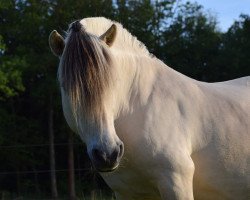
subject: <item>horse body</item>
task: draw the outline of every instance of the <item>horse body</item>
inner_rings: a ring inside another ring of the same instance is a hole
[[[204,83],[189,78],[173,70],[147,52],[146,48],[117,23],[117,36],[109,51],[114,62],[112,68],[113,82],[112,89],[108,97],[101,103],[105,105],[105,118],[102,131],[84,122],[80,129],[74,121],[74,117],[72,113],[69,99],[62,87],[62,96],[64,112],[67,121],[71,128],[80,134],[87,145],[90,158],[93,147],[97,144],[115,149],[114,144],[122,140],[125,148],[123,157],[120,162],[120,166],[110,173],[101,173],[104,179],[115,192],[118,199],[153,199],[248,199],[250,194],[250,94],[249,77],[218,83]],[[88,18],[81,21],[86,31],[94,35],[100,36],[113,22],[104,18]]]
[[[140,100],[141,96],[134,97],[133,103],[147,102],[133,109],[134,113],[116,119],[116,133],[126,145],[124,166],[112,175],[104,178],[113,188],[119,188],[125,199],[151,199],[160,198],[160,193],[167,194],[161,198],[179,199],[192,198],[192,190],[194,190],[195,199],[247,199],[249,194],[250,174],[250,132],[249,117],[250,109],[250,87],[246,85],[250,78],[244,78],[222,83],[203,83],[195,81],[176,73],[170,69],[160,67],[159,72],[155,75],[153,86],[149,97],[145,96],[147,100]],[[185,189],[181,188],[176,189],[175,194],[170,195],[173,188],[171,183],[184,176],[187,172],[190,186],[182,185]],[[148,88],[146,81],[142,88],[135,90],[144,92],[144,87]],[[192,188],[193,167],[195,167],[193,189]],[[161,186],[165,191],[159,192]],[[112,180],[127,180],[118,182]],[[131,171],[126,171],[127,167]],[[176,193],[180,194],[179,198]],[[174,173],[176,177],[172,177]]]
[[[209,141],[206,146],[205,146],[198,151],[191,154],[196,168],[194,176],[194,189],[195,197],[202,199],[249,199],[250,191],[250,123],[250,88],[248,84],[250,77],[242,78],[219,83],[205,84],[204,83],[202,88],[204,93],[207,94],[206,105],[207,112],[209,112],[205,123],[207,127],[204,132],[210,135]]]

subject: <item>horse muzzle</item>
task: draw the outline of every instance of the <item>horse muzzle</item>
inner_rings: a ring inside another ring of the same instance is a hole
[[[112,151],[105,150],[102,148],[93,148],[91,152],[91,156],[92,163],[96,170],[100,172],[109,172],[113,171],[118,168],[119,164],[124,152],[124,146],[122,142],[116,146]]]

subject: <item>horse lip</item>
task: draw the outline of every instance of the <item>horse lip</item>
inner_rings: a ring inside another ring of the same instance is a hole
[[[102,168],[104,169],[98,168],[96,169],[98,172],[103,173],[113,172],[114,171],[118,168],[119,164],[118,164],[112,168],[108,169],[109,168]]]

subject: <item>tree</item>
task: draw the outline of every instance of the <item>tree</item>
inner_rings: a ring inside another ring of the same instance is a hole
[[[240,20],[235,21],[234,23],[224,35],[223,33],[223,43],[221,47],[221,53],[220,62],[221,60],[220,68],[221,80],[226,80],[240,77],[245,76],[250,74],[250,50],[249,52],[250,46],[250,16],[248,15],[244,15],[242,14],[239,19]]]
[[[69,178],[69,198],[70,200],[74,200],[76,199],[75,186],[75,178],[74,161],[74,150],[73,141],[74,143],[73,138],[73,134],[74,133],[70,132],[68,138],[68,160],[69,176],[68,174]]]
[[[183,5],[181,4],[177,9],[176,14],[173,19],[169,26],[167,26],[163,34],[164,39],[164,43],[162,47],[162,57],[170,66],[183,73],[191,77],[202,80],[210,80],[211,82],[213,76],[209,74],[211,69],[214,70],[214,60],[216,60],[221,42],[221,35],[217,29],[217,23],[215,18],[204,12],[202,6],[196,4],[192,4],[188,2]]]
[[[144,0],[137,1],[129,0],[116,0],[116,14],[115,18],[117,21],[122,23],[124,27],[130,31],[133,35],[138,37],[140,41],[141,41],[146,45],[150,52],[156,55],[160,55],[159,51],[160,51],[159,47],[162,41],[161,40],[162,28],[165,24],[167,19],[171,17],[173,8],[176,2],[175,0],[156,1]]]

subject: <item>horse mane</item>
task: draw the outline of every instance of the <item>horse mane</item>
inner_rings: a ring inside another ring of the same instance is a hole
[[[81,114],[86,114],[89,119],[96,121],[103,117],[103,113],[104,109],[102,104],[105,91],[107,91],[110,85],[111,79],[111,73],[112,61],[108,47],[102,44],[98,37],[87,32],[83,26],[78,22],[74,22],[79,24],[78,30],[74,30],[75,28],[70,27],[69,30],[64,51],[61,59],[59,77],[62,86],[69,97],[73,113],[75,117],[76,121],[81,119]]]
[[[95,35],[99,36],[103,34],[112,24],[115,24],[117,28],[117,32],[114,44],[112,46],[113,49],[120,50],[124,53],[126,52],[132,54],[139,55],[148,56],[152,57],[153,55],[149,53],[149,52],[146,46],[141,42],[119,23],[115,21],[113,21],[103,17],[91,17],[89,18],[85,18],[80,21],[86,29],[86,31]]]

